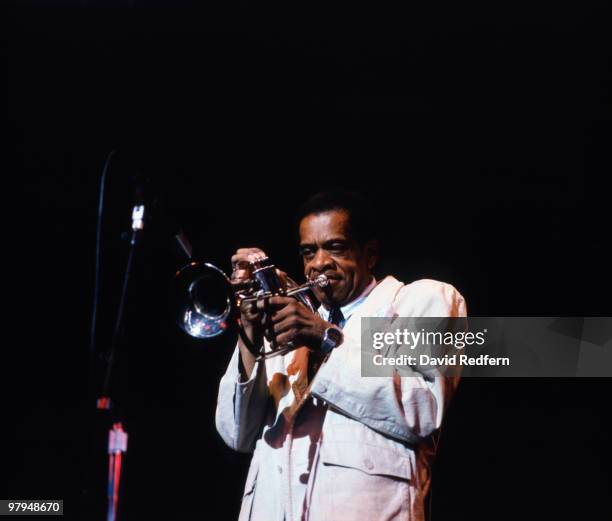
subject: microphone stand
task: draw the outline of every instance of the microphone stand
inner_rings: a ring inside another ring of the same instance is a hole
[[[144,205],[134,205],[132,213],[132,231],[127,262],[112,340],[106,355],[107,362],[102,392],[96,402],[96,409],[112,411],[112,404],[110,396],[110,387],[115,355],[120,339],[129,283],[136,249],[139,237],[144,227],[144,217],[145,209]],[[109,431],[108,444],[108,475],[107,494],[108,500],[107,521],[116,521],[120,499],[122,473],[125,466],[125,458],[127,451],[128,434],[124,430],[120,418],[115,418]]]

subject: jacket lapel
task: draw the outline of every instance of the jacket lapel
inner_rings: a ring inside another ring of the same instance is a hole
[[[360,339],[361,317],[380,316],[383,308],[385,312],[389,305],[393,300],[393,296],[405,285],[391,276],[387,276],[380,282],[377,285],[368,296],[364,302],[351,316],[345,325],[344,330],[345,335],[352,336],[357,335]]]

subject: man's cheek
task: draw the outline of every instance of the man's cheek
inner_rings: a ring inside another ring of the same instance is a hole
[[[313,291],[315,296],[319,302],[321,302],[325,300],[325,295],[324,291],[319,288],[313,288]]]

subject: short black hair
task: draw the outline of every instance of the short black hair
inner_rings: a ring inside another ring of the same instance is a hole
[[[334,189],[317,193],[306,200],[298,210],[296,217],[296,224],[298,229],[301,222],[304,218],[310,215],[315,215],[334,210],[343,210],[347,212],[349,216],[349,228],[347,231],[350,238],[362,244],[372,239],[377,239],[377,231],[375,221],[376,211],[373,207],[361,193],[357,192],[340,189]]]

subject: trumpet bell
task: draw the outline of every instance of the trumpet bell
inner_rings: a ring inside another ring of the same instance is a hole
[[[235,300],[231,282],[224,272],[212,264],[192,262],[178,271],[175,280],[176,319],[180,328],[188,334],[196,338],[205,339],[213,338],[220,335],[230,328],[230,320],[234,310]]]

